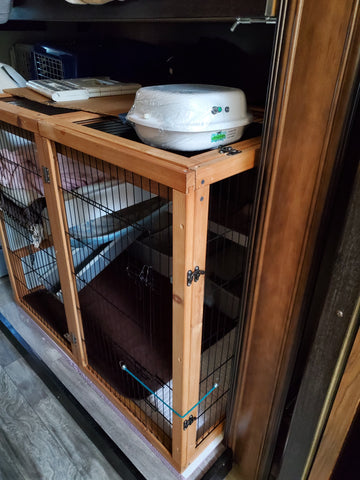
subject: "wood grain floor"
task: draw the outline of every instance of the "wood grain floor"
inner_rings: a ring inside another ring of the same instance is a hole
[[[117,480],[123,478],[118,474],[36,374],[4,335],[0,331],[0,480],[36,480],[40,479],[67,480],[87,479],[96,480],[106,479]]]

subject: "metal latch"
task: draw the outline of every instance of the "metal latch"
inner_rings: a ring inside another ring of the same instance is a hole
[[[43,178],[45,183],[50,183],[50,177],[48,168],[44,166],[42,166],[43,174]]]
[[[64,338],[68,341],[73,344],[76,344],[77,342],[77,340],[74,334],[70,332],[64,334]]]
[[[195,422],[196,419],[197,418],[192,415],[191,414],[187,420],[184,420],[183,425],[183,430],[185,430],[191,425]]]
[[[230,146],[223,146],[219,148],[219,152],[220,154],[233,155],[240,153],[241,153],[241,150],[238,150]]]
[[[204,270],[200,270],[199,266],[196,266],[194,270],[194,271],[189,270],[187,273],[187,286],[191,286],[191,285],[193,281],[196,282],[199,280],[200,276],[205,274],[205,272]]]

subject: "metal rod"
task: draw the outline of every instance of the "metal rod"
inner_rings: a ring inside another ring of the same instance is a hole
[[[148,387],[138,378],[130,371],[127,368],[125,364],[121,365],[122,370],[126,371],[131,376],[147,390],[159,400],[174,413],[179,417],[183,419],[184,418],[193,410],[219,386],[216,382],[214,385],[196,404],[183,415],[180,414],[169,405],[154,392]]]
[[[252,24],[256,23],[261,24],[276,24],[277,22],[277,18],[275,17],[238,17],[230,29],[231,32],[234,32],[238,25],[243,24]]]

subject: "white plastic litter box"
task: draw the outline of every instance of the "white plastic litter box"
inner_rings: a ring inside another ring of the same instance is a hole
[[[175,84],[173,85],[160,85],[140,88],[137,92],[134,103],[127,116],[127,120],[132,123],[140,139],[146,144],[165,149],[185,151],[192,151],[209,149],[235,142],[241,138],[245,125],[250,124],[251,117],[247,112],[246,96],[242,90],[235,88],[211,85],[191,84]]]

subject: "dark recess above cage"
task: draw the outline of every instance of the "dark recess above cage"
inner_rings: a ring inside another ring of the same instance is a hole
[[[70,21],[113,21],[146,20],[209,19],[233,19],[240,16],[251,17],[263,17],[269,9],[269,4],[275,3],[268,0],[224,0],[220,2],[216,0],[209,0],[205,2],[201,0],[194,0],[187,2],[168,0],[136,0],[114,1],[104,5],[76,5],[68,3],[64,0],[15,0],[10,15],[10,20]]]

